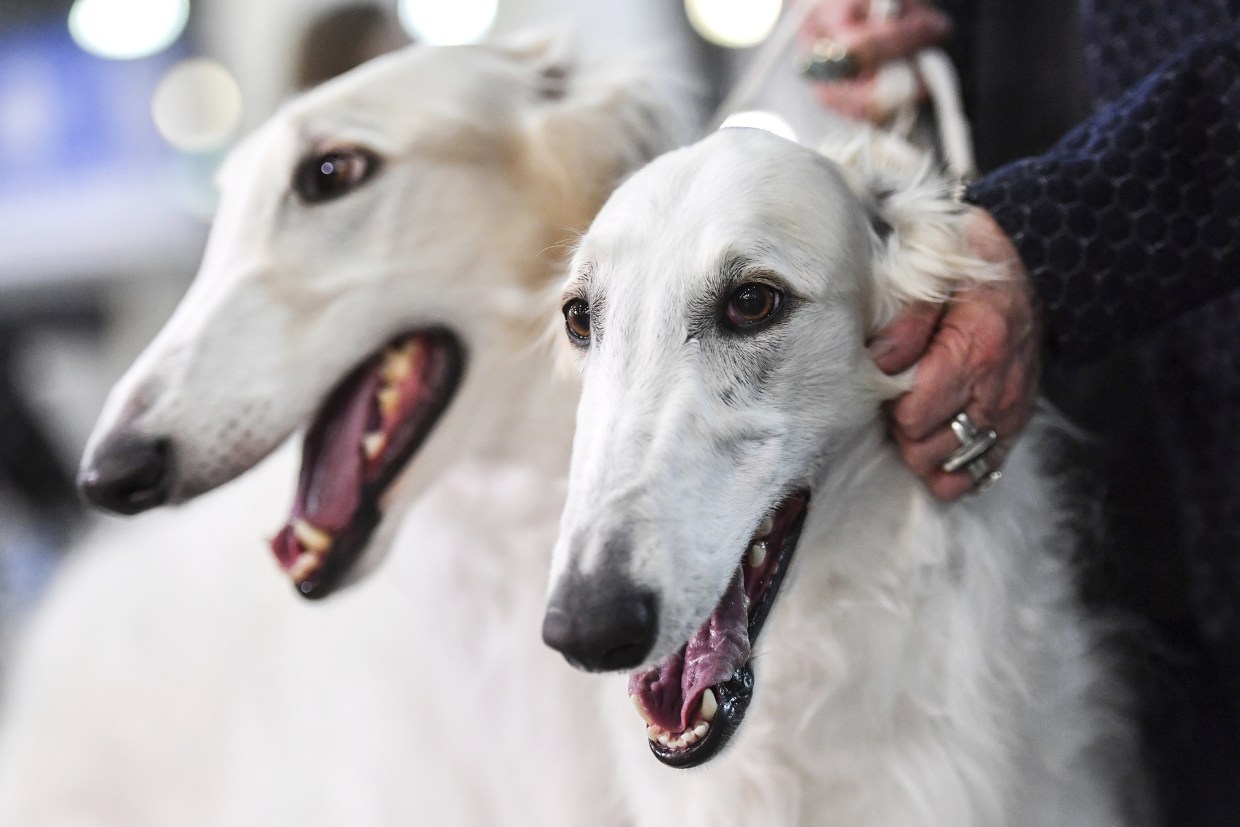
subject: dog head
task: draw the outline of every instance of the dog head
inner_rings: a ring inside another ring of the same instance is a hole
[[[591,670],[653,667],[633,676],[630,688],[648,722],[656,756],[682,767],[714,756],[743,714],[752,687],[749,648],[775,598],[818,482],[828,468],[875,426],[881,402],[901,387],[876,368],[864,347],[868,334],[908,300],[942,295],[948,279],[980,272],[963,252],[962,211],[924,169],[862,143],[839,148],[849,167],[764,132],[724,129],[694,146],[661,157],[622,186],[605,206],[581,244],[564,294],[565,338],[584,374],[567,501],[555,555],[544,639]]]
[[[372,62],[291,102],[233,152],[220,172],[221,201],[198,276],[171,320],[113,390],[87,449],[79,479],[85,496],[103,507],[128,514],[194,497],[248,470],[299,427],[310,424],[293,519],[276,543],[278,556],[306,592],[322,586],[350,562],[341,545],[361,549],[379,519],[379,498],[398,476],[422,479],[485,436],[470,428],[468,407],[440,422],[451,403],[485,380],[475,368],[487,353],[515,351],[541,329],[543,291],[557,274],[562,243],[584,228],[619,177],[665,147],[671,139],[660,86],[626,68],[600,68],[574,62],[562,36],[528,36],[496,45],[409,49]],[[419,446],[436,457],[405,468]]]

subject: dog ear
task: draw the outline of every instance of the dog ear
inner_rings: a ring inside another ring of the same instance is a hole
[[[521,116],[527,162],[536,169],[549,199],[557,202],[558,225],[582,233],[594,214],[621,179],[661,153],[681,144],[691,134],[690,119],[676,77],[659,62],[643,59],[602,60],[578,53],[573,37],[564,29],[545,29],[506,39],[499,47],[529,68],[537,94],[524,106]]]
[[[966,244],[965,223],[970,209],[953,197],[953,183],[935,170],[931,158],[899,139],[866,127],[833,140],[820,151],[841,166],[844,177],[864,208],[870,224],[873,255],[873,277],[866,309],[869,334],[883,326],[908,304],[918,301],[943,302],[962,285],[999,278],[998,270],[972,253]]]
[[[498,40],[495,45],[511,57],[527,65],[532,69],[539,98],[552,101],[561,99],[567,94],[575,60],[574,55],[573,38],[568,28],[563,26],[545,26],[523,31]]]

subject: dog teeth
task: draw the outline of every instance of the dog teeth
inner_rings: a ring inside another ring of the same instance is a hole
[[[637,695],[633,695],[629,697],[633,703],[634,707],[638,713],[647,724],[653,724],[653,722]]]
[[[692,746],[700,741],[709,734],[712,720],[716,717],[718,705],[713,689],[708,689],[703,693],[699,713],[695,722],[682,732],[672,733],[652,721],[636,696],[629,696],[635,707],[647,724],[645,730],[648,741],[659,744],[665,749],[679,751]]]
[[[288,572],[290,577],[294,582],[299,584],[315,571],[318,569],[320,562],[322,558],[314,553],[306,552],[298,556],[298,557]]]
[[[305,550],[297,557],[287,572],[294,582],[299,584],[320,568],[324,556],[331,546],[334,540],[331,534],[315,526],[307,520],[298,517],[293,524],[293,534]]]
[[[773,517],[768,514],[764,518],[757,531],[755,534],[755,539],[763,539],[770,535],[774,527]]]
[[[362,444],[364,453],[368,460],[374,460],[380,455],[386,446],[386,438],[384,434],[380,432],[369,432],[363,437]]]
[[[750,566],[756,568],[762,566],[767,556],[767,547],[765,541],[759,541],[752,544],[748,551],[748,562]]]
[[[377,394],[377,400],[381,415],[386,418],[390,418],[396,413],[400,400],[400,394],[399,390],[393,387],[382,387]]]
[[[294,536],[311,556],[317,557],[328,550],[331,546],[333,541],[332,535],[302,518],[294,520],[293,531]],[[298,562],[303,558],[299,557]]]
[[[413,361],[414,341],[411,340],[399,348],[388,349],[384,354],[384,359],[380,374],[383,381],[389,384],[395,384],[407,378],[412,373]]]
[[[657,743],[669,750],[682,750],[695,744],[706,736],[709,732],[709,724],[699,719],[696,725],[678,734],[671,733],[656,724],[651,724],[646,727],[646,734],[649,741],[653,743]]]
[[[712,689],[707,688],[702,697],[700,713],[701,718],[708,723],[714,720],[718,707],[717,699]]]

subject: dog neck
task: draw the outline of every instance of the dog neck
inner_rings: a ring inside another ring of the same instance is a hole
[[[575,380],[559,375],[554,368],[554,357],[546,342],[523,337],[515,337],[505,345],[487,349],[471,359],[470,372],[476,371],[471,391],[477,394],[477,405],[474,437],[478,440],[477,457],[484,460],[518,464],[541,473],[548,479],[559,479],[567,472],[579,388]]]

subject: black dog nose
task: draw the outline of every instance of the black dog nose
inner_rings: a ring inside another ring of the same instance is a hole
[[[619,584],[611,580],[604,583],[586,585],[566,582],[562,591],[566,599],[553,599],[544,617],[543,640],[548,646],[561,652],[572,665],[590,671],[610,671],[630,669],[642,663],[654,645],[658,627],[657,601],[653,593],[630,584]]]
[[[172,452],[169,440],[162,438],[152,439],[127,435],[122,435],[102,445],[89,466],[83,468],[78,477],[78,488],[83,498],[97,507],[125,515],[136,514],[167,502],[172,482]]]

